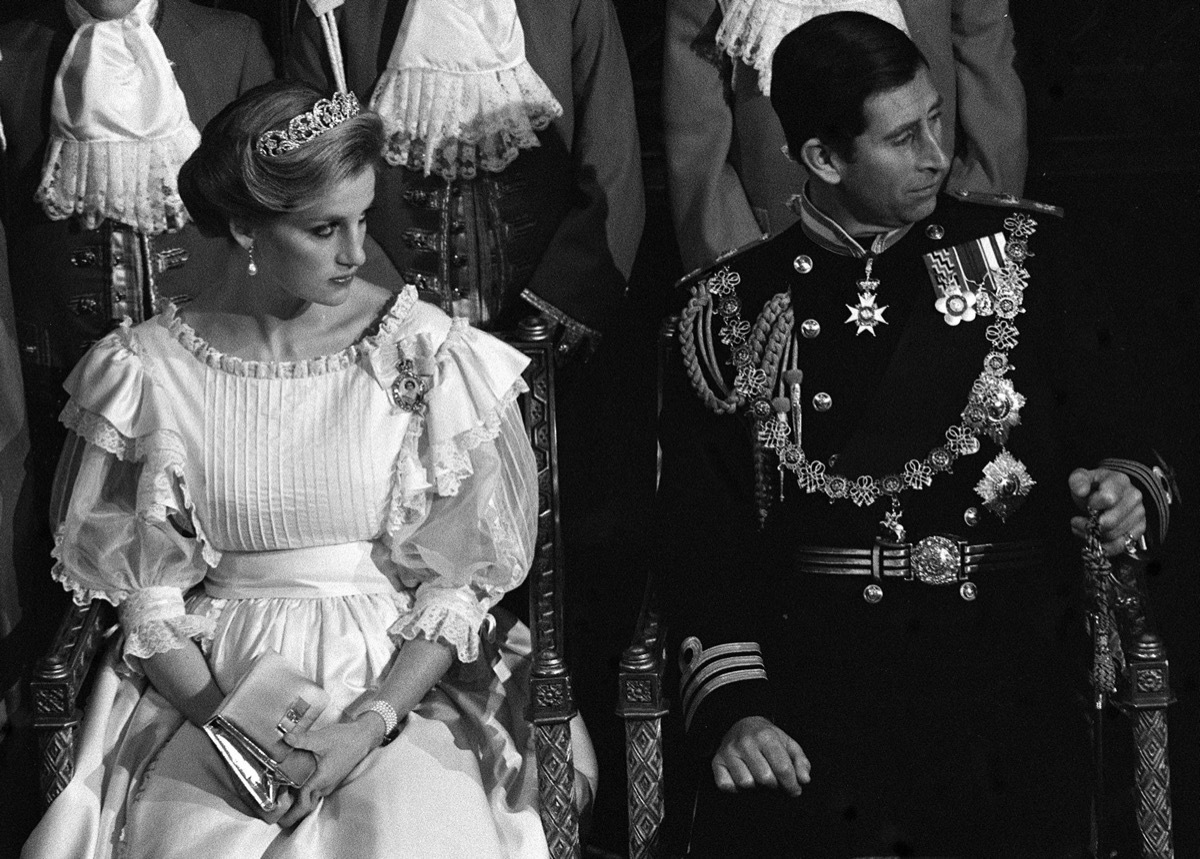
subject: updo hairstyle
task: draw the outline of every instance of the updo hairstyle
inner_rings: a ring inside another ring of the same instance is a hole
[[[928,62],[913,42],[900,29],[868,13],[844,11],[816,16],[783,37],[772,58],[771,103],[780,120],[790,152],[797,158],[806,142],[814,138],[831,147],[843,160],[854,161],[854,141],[866,128],[865,103],[871,96],[908,84]]]
[[[268,222],[284,214],[307,208],[339,184],[370,167],[379,167],[384,143],[383,125],[377,114],[365,110],[292,150],[269,157],[257,153],[258,138],[267,131],[286,128],[291,119],[307,112],[325,95],[309,85],[291,81],[273,81],[251,89],[225,107],[203,130],[200,146],[182,166],[178,181],[180,194],[194,222],[205,236],[230,236],[230,220],[253,225]]]

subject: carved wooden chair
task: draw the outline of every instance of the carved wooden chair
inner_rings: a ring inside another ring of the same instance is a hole
[[[661,833],[665,812],[662,718],[668,713],[668,703],[662,686],[666,663],[665,634],[659,610],[656,571],[650,570],[640,613],[631,643],[624,651],[619,665],[617,713],[625,722],[629,859],[657,859],[661,850]],[[677,359],[677,316],[665,319],[659,333],[657,369],[658,407],[660,412],[664,377],[669,361]]]
[[[523,415],[537,462],[539,495],[537,549],[528,579],[529,623],[533,636],[533,658],[530,721],[534,724],[541,819],[553,859],[578,859],[581,855],[578,812],[573,800],[575,775],[570,723],[577,711],[564,658],[563,590],[564,576],[558,484],[558,460],[555,409],[555,348],[551,327],[540,317],[530,317],[514,332],[499,335],[532,360],[525,374],[530,391],[520,399]],[[39,751],[38,765],[40,788],[47,806],[65,787],[74,774],[76,742],[94,664],[116,616],[110,604],[98,600],[87,606],[72,606],[59,627],[49,653],[37,664],[30,683],[33,702],[33,723]]]

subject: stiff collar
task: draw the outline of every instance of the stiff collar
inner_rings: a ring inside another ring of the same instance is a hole
[[[807,192],[808,185],[807,181],[799,192],[790,199],[790,207],[799,215],[802,227],[806,235],[821,247],[839,255],[860,258],[879,255],[900,240],[911,228],[911,224],[876,235],[869,249],[865,249],[834,220],[819,210],[811,200]]]

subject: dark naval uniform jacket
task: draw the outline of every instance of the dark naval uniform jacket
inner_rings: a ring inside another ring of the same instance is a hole
[[[930,218],[861,246],[802,198],[800,223],[693,276],[679,331],[683,360],[664,394],[659,522],[668,619],[681,670],[680,703],[698,776],[691,855],[1068,855],[1086,836],[1086,714],[1082,692],[1085,628],[1074,598],[1083,574],[1070,526],[1069,472],[1102,463],[1132,475],[1144,493],[1152,541],[1165,536],[1168,500],[1163,475],[1131,458],[1102,460],[1124,444],[1089,415],[1088,432],[1076,433],[1070,423],[1074,379],[1062,336],[1071,321],[1056,301],[1055,237],[1062,213],[1051,206],[968,192],[943,195]],[[763,791],[734,796],[715,792],[708,764],[726,730],[749,714],[767,716],[801,744],[812,763],[812,782],[795,801]]]

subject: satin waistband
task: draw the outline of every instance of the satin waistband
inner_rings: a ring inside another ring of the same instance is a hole
[[[400,585],[384,546],[374,542],[365,541],[335,545],[263,552],[224,552],[219,565],[211,570],[203,583],[209,597],[221,599],[272,598],[319,598],[369,594],[396,593]]]

